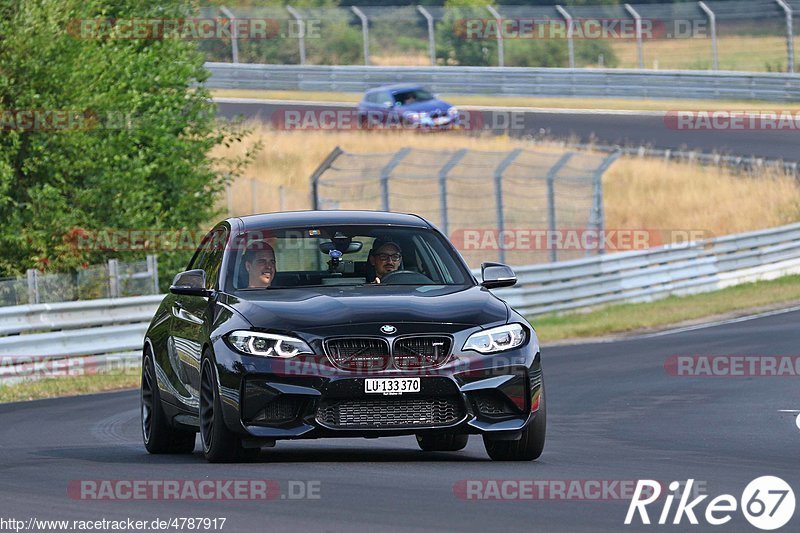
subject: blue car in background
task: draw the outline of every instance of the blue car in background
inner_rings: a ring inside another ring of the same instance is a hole
[[[426,130],[453,129],[459,127],[459,112],[457,108],[448,103],[437,98],[430,92],[421,86],[413,84],[399,84],[379,87],[368,90],[358,106],[358,116],[361,126],[365,128],[376,127],[384,127],[388,128],[401,127]]]

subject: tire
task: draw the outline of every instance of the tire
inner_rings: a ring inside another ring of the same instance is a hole
[[[497,440],[491,440],[484,436],[484,446],[491,459],[497,461],[531,461],[539,458],[544,448],[546,429],[546,411],[544,389],[542,387],[541,403],[535,419],[523,430],[521,438],[515,441]]]
[[[247,462],[255,460],[260,454],[260,448],[244,448],[240,437],[228,429],[222,417],[222,409],[215,371],[210,357],[204,355],[201,370],[201,383],[199,412],[201,441],[205,458],[212,463],[241,462]]]
[[[417,442],[421,450],[426,451],[459,451],[466,447],[469,436],[465,434],[440,434],[438,435],[416,435]]]
[[[145,447],[150,454],[190,454],[195,450],[196,432],[178,429],[171,426],[163,410],[156,378],[153,356],[148,349],[145,353],[142,366],[142,380],[140,388],[140,416],[143,440]]]

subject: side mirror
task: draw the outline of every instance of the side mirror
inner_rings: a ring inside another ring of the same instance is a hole
[[[385,101],[384,103],[383,101],[383,106],[388,109],[390,109],[396,105],[392,103],[394,102],[389,101]]]
[[[176,275],[170,289],[173,294],[195,296],[200,296],[207,297],[211,295],[212,291],[206,288],[206,275],[204,270],[200,269],[195,269],[179,273]]]
[[[481,264],[482,280],[481,285],[489,289],[514,286],[517,282],[517,278],[514,272],[509,266],[498,263],[487,263]]]

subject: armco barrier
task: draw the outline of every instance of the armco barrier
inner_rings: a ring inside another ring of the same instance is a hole
[[[368,88],[392,83],[421,83],[434,92],[450,94],[486,94],[504,96],[532,96],[611,98],[667,98],[756,100],[782,102],[800,100],[800,75],[776,73],[721,72],[664,70],[650,71],[615,69],[587,69],[496,67],[387,67],[365,66],[301,66],[210,62],[205,64],[212,76],[204,83],[207,87],[217,89],[361,92]]]
[[[800,223],[776,228],[727,236],[678,246],[672,245],[647,250],[609,254],[571,261],[516,267],[518,283],[515,287],[497,290],[496,294],[527,316],[578,309],[612,303],[647,301],[674,295],[683,295],[715,290],[747,282],[800,273]],[[112,367],[123,361],[140,359],[144,332],[162,296],[140,297],[0,308],[0,342],[0,359],[21,355],[29,359],[90,357],[94,365],[102,365],[104,359]],[[0,381],[18,380],[11,367],[4,363],[0,368]]]

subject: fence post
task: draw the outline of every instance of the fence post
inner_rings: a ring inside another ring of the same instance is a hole
[[[120,296],[118,261],[117,259],[109,259],[108,262],[109,290],[110,294],[108,295],[112,298],[116,298]]]
[[[436,66],[435,48],[435,44],[434,21],[433,16],[422,6],[418,4],[417,9],[425,18],[427,23],[428,37],[428,43],[431,66]]]
[[[391,173],[402,160],[411,152],[411,148],[406,147],[399,150],[385,166],[380,170],[380,178],[382,205],[382,211],[389,211],[389,200],[388,181]]]
[[[159,286],[158,263],[156,255],[147,255],[147,267],[148,271],[151,275],[153,283],[153,294],[159,294]]]
[[[643,52],[642,29],[642,18],[636,10],[631,5],[626,3],[624,7],[635,20],[635,26],[637,45],[638,64],[640,69],[644,69],[644,56]]]
[[[592,212],[590,218],[590,223],[598,233],[598,241],[599,247],[597,253],[604,254],[604,241],[603,237],[604,227],[604,215],[603,198],[602,177],[612,164],[621,156],[621,152],[617,150],[605,158],[598,168],[595,171],[593,177],[593,203]],[[591,251],[587,249],[587,257]]]
[[[500,14],[492,5],[487,5],[486,8],[490,13],[495,18],[497,26],[497,35],[498,57],[498,67],[504,67],[504,45],[502,31],[502,19]]]
[[[236,23],[236,18],[234,14],[225,6],[221,5],[219,9],[230,21],[231,37],[232,59],[233,63],[239,63],[238,52],[238,31]]]
[[[27,275],[28,297],[28,304],[38,304],[40,299],[39,297],[38,282],[38,271],[35,269],[28,269],[26,273]]]
[[[564,19],[567,26],[567,37],[569,61],[569,68],[575,68],[574,39],[574,34],[573,17],[560,5],[556,5],[555,7]]]
[[[306,61],[305,34],[305,23],[301,15],[293,6],[287,5],[286,8],[289,13],[294,17],[298,24],[298,28],[300,32],[298,41],[300,61],[300,65],[305,65]]]
[[[556,213],[555,198],[554,181],[556,176],[572,157],[575,153],[569,152],[561,157],[549,170],[546,176],[547,191],[548,199],[548,230],[552,236],[556,230]],[[549,250],[549,259],[552,263],[557,261],[557,249],[554,247]],[[548,246],[551,241],[548,237]]]
[[[790,74],[795,72],[794,63],[793,28],[793,9],[783,0],[776,0],[779,6],[784,10],[786,17],[787,47],[788,71]]]
[[[520,147],[510,152],[497,166],[494,173],[494,179],[496,203],[496,211],[498,231],[498,241],[502,240],[502,233],[504,230],[504,211],[502,185],[503,174],[523,150]],[[502,246],[499,246],[499,262],[503,263],[505,260],[505,251]]]
[[[447,175],[467,153],[469,149],[460,149],[454,153],[451,157],[441,168],[438,176],[439,180],[440,202],[440,218],[443,234],[449,235],[448,205],[447,192]]]
[[[712,70],[718,70],[719,66],[718,59],[718,52],[716,24],[716,17],[714,12],[709,8],[705,2],[701,1],[697,3],[707,16],[709,20],[709,24],[711,33],[712,49]]]
[[[324,172],[330,168],[333,163],[344,151],[338,146],[336,146],[311,175],[310,179],[311,191],[311,204],[313,210],[319,210],[320,206],[319,199],[319,181]]]
[[[363,48],[364,58],[364,65],[367,66],[369,65],[369,38],[368,19],[366,15],[359,8],[355,6],[351,6],[351,10],[358,16],[361,21],[362,29]]]

